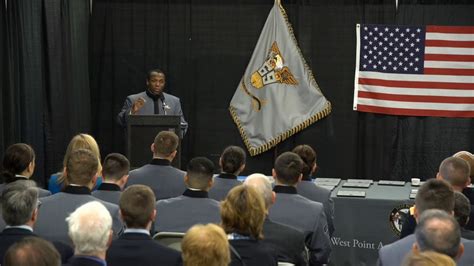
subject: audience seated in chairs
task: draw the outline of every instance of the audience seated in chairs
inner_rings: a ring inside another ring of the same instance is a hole
[[[62,261],[58,252],[51,243],[38,237],[29,236],[20,240],[10,247],[7,251],[4,258],[2,266],[60,266]]]
[[[414,215],[417,220],[423,214],[426,210],[433,209],[443,210],[449,214],[453,214],[454,206],[454,191],[450,184],[443,180],[437,179],[430,179],[423,184],[419,189],[415,201],[415,211]],[[403,257],[410,252],[416,239],[415,234],[410,235],[383,247],[379,251],[379,265],[389,266],[392,265],[401,265]],[[458,265],[474,265],[474,254],[471,252],[466,252],[458,261]],[[474,242],[463,239],[460,239],[466,250],[474,249]]]
[[[317,185],[313,182],[312,177],[316,172],[317,168],[316,153],[312,147],[308,145],[299,145],[292,150],[292,151],[301,157],[304,163],[302,169],[302,180],[297,184],[297,188],[298,194],[311,200],[322,203],[324,207],[324,211],[327,219],[328,227],[330,236],[334,233],[334,203],[331,197],[331,191],[327,189]]]
[[[8,248],[15,243],[28,236],[37,236],[33,233],[33,229],[36,222],[39,210],[38,192],[34,182],[30,180],[20,180],[7,184],[4,189],[1,199],[2,218],[8,226],[0,233],[0,262],[3,261],[4,255]],[[73,249],[69,246],[63,243],[55,242],[54,244],[61,256],[62,261],[65,262],[73,255]]]
[[[470,183],[469,172],[470,172],[468,163],[460,158],[452,157],[448,157],[442,161],[439,167],[439,170],[436,176],[437,179],[441,179],[447,181],[452,187],[454,191],[464,192],[467,187]],[[413,233],[416,227],[416,222],[413,216],[408,216],[402,227],[402,230],[400,238],[402,238]],[[474,213],[471,214],[474,216]],[[474,219],[472,216],[471,219]]]
[[[170,165],[177,153],[177,148],[179,143],[179,139],[177,135],[170,131],[162,131],[157,134],[151,147],[153,158],[150,163],[143,166],[137,169],[130,171],[130,176],[126,185],[126,187],[136,184],[141,184],[149,186],[153,191],[157,200],[165,199],[169,198],[176,197],[182,194],[186,187],[184,181],[185,172]]]
[[[305,233],[306,246],[309,251],[309,265],[327,264],[331,253],[331,248],[328,227],[323,205],[321,203],[310,200],[298,194],[296,186],[302,177],[303,160],[296,154],[291,152],[285,152],[276,159],[272,173],[276,183],[274,190],[276,193],[276,199],[269,212],[269,218],[277,222],[291,226]]]
[[[120,210],[121,216],[127,228],[119,238],[113,241],[107,252],[106,260],[109,266],[134,265],[148,266],[158,265],[169,266],[180,265],[181,260],[179,252],[163,246],[150,237],[150,231],[152,224],[156,217],[155,202],[155,197],[153,192],[149,187],[142,185],[132,185],[123,192],[120,198]]]
[[[252,187],[240,185],[230,190],[225,200],[221,202],[221,212],[222,226],[227,234],[231,250],[232,261],[230,265],[262,266],[265,265],[277,265],[277,253],[268,245],[262,241],[263,235],[263,225],[265,218],[265,204],[262,196]]]
[[[460,227],[461,233],[461,237],[465,239],[474,240],[474,231],[469,230],[465,228],[465,227],[469,220],[469,216],[471,212],[471,206],[469,201],[467,197],[463,194],[457,191],[455,193],[455,197],[454,216],[458,223]]]
[[[470,230],[474,230],[474,188],[470,187],[465,187],[462,191],[462,192],[468,199],[470,203],[471,207],[470,219],[465,227]],[[465,151],[460,151],[453,155],[453,157],[460,158],[466,161],[468,164],[470,168],[469,176],[470,178],[470,183],[473,184],[474,182],[474,156],[472,153]]]
[[[128,159],[124,155],[117,153],[108,154],[104,160],[102,171],[102,175],[103,181],[96,191],[92,192],[93,196],[104,201],[110,202],[118,205],[121,193],[129,177],[128,173],[130,168],[130,164]]]
[[[219,203],[208,197],[208,192],[212,185],[212,177],[214,169],[214,164],[209,159],[202,157],[196,157],[189,162],[187,168],[187,173],[185,177],[185,181],[187,188],[181,196],[173,198],[160,200],[156,203],[156,208],[159,218],[155,223],[155,232],[185,232],[191,227],[196,224],[205,223],[219,223]]]
[[[67,233],[68,231],[65,219],[70,213],[83,204],[97,199],[91,195],[91,189],[93,188],[98,176],[98,172],[99,162],[95,154],[88,150],[84,149],[80,149],[74,151],[69,155],[64,172],[67,179],[68,186],[65,187],[63,192],[58,193],[42,199],[42,205],[36,225],[36,230],[37,234],[49,240],[61,241],[67,243],[71,243]],[[106,202],[102,202],[109,211],[113,218],[114,231],[117,235],[122,231],[123,227],[119,217],[119,210],[117,205]]]
[[[426,251],[424,252],[412,252],[407,255],[404,260],[402,266],[456,266],[455,261],[449,256],[432,251]]]
[[[98,161],[98,168],[97,172],[100,173],[102,169],[101,162],[100,163],[101,157],[99,147],[95,139],[91,135],[82,133],[77,135],[73,137],[69,143],[65,154],[63,160],[63,168],[58,173],[51,175],[50,179],[48,183],[48,187],[49,191],[53,194],[60,192],[68,185],[67,182],[66,176],[64,175],[64,171],[66,167],[67,162],[72,152],[73,152],[79,149],[85,149],[91,151],[96,157]],[[96,183],[96,187],[100,185],[103,180],[98,176]]]
[[[1,175],[2,181],[3,179],[3,184],[0,184],[0,194],[6,184],[20,180],[29,180],[33,174],[35,169],[35,153],[31,146],[27,144],[23,143],[17,143],[8,147],[5,151],[2,164],[3,168]],[[37,188],[39,192],[39,197],[44,197],[52,194],[48,191],[41,188]]]
[[[276,195],[272,190],[272,186],[269,178],[262,174],[252,174],[246,178],[244,185],[254,187],[259,194],[263,196],[265,204],[265,211],[266,217],[263,226],[263,236],[264,234],[263,242],[267,244],[277,251],[279,262],[287,262],[296,265],[304,266],[307,265],[307,256],[305,248],[304,234],[296,229],[273,221],[268,216],[268,210],[275,201]]]
[[[79,207],[66,218],[68,225],[68,232],[75,248],[75,254],[69,261],[67,265],[76,266],[102,266],[106,265],[105,257],[107,249],[111,242],[113,234],[112,229],[112,218],[109,212],[104,206],[103,204],[97,201],[91,201]]]
[[[224,199],[229,191],[234,187],[241,184],[241,183],[237,178],[240,173],[245,169],[246,157],[245,151],[241,147],[235,146],[230,146],[225,148],[219,160],[219,164],[222,169],[222,173],[215,177],[213,186],[209,192],[209,197],[218,201],[220,201]]]
[[[200,224],[192,227],[188,230],[182,241],[182,250],[183,266],[227,266],[230,262],[230,252],[229,245],[226,234],[222,228],[214,224],[200,225]]]

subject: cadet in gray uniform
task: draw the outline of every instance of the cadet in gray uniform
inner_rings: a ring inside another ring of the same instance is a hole
[[[65,243],[72,244],[68,234],[68,227],[65,220],[67,216],[80,206],[91,201],[97,201],[99,200],[91,195],[91,190],[94,186],[98,176],[97,172],[99,160],[91,151],[84,149],[79,149],[71,153],[66,164],[65,174],[67,182],[69,185],[65,187],[63,191],[41,199],[41,210],[38,215],[35,231],[37,234],[51,241],[61,241]],[[108,210],[113,220],[113,229],[115,237],[123,231],[123,225],[119,217],[119,209],[117,205],[102,201],[101,202]]]
[[[327,221],[322,203],[312,201],[298,194],[296,186],[302,177],[301,173],[303,162],[297,154],[290,152],[285,152],[276,159],[272,173],[276,183],[274,190],[277,194],[275,203],[270,209],[269,218],[273,220],[293,227],[301,231],[305,234],[306,246],[309,252],[309,265],[320,265],[328,262],[331,250]]]
[[[334,229],[334,203],[331,197],[331,191],[325,188],[319,186],[314,183],[311,177],[316,171],[317,167],[316,158],[316,152],[308,145],[299,145],[293,149],[293,152],[300,156],[304,163],[302,171],[303,176],[301,181],[297,185],[297,190],[299,194],[313,201],[319,202],[323,204],[325,213],[327,219],[329,231],[330,236],[332,236]]]
[[[219,160],[219,163],[222,169],[222,173],[215,177],[213,186],[209,192],[209,197],[218,201],[222,200],[226,197],[228,192],[234,187],[242,183],[236,177],[245,169],[246,157],[245,151],[241,147],[235,146],[228,146],[223,152]]]
[[[128,159],[124,155],[117,153],[112,153],[107,155],[103,163],[102,175],[103,181],[96,191],[92,192],[92,195],[97,198],[108,202],[113,203],[118,205],[121,194],[124,187],[128,180],[130,164]]]
[[[220,223],[220,209],[219,202],[212,199],[208,198],[208,192],[212,185],[212,177],[214,169],[214,165],[209,159],[202,157],[198,157],[193,159],[188,163],[185,181],[187,188],[181,196],[157,201],[156,207],[158,218],[154,225],[157,232],[167,231],[174,232],[185,232],[191,227],[196,224],[216,223]]]
[[[177,115],[181,116],[181,127],[182,131],[181,136],[183,136],[186,132],[188,125],[184,118],[179,98],[163,92],[166,82],[166,78],[164,72],[158,69],[153,69],[148,72],[146,83],[147,87],[145,91],[137,94],[131,95],[127,97],[121,110],[117,117],[117,121],[120,126],[126,127],[129,115],[150,115],[154,114],[165,115]]]
[[[137,169],[130,171],[129,178],[126,187],[136,184],[140,184],[148,186],[152,189],[157,200],[175,197],[181,195],[186,188],[184,181],[185,172],[171,166],[171,162],[176,155],[179,140],[177,135],[175,133],[168,131],[161,131],[155,138],[154,143],[150,146],[153,153],[153,158],[151,162]]]

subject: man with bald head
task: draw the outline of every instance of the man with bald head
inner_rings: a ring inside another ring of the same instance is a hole
[[[304,234],[300,231],[292,227],[272,221],[268,216],[268,211],[271,205],[275,202],[276,194],[272,189],[271,181],[265,175],[257,173],[249,176],[245,180],[244,185],[254,187],[264,198],[267,216],[264,222],[263,229],[264,238],[263,241],[269,245],[275,250],[277,251],[279,262],[285,262],[292,263],[296,265],[307,265],[307,259],[305,255]]]

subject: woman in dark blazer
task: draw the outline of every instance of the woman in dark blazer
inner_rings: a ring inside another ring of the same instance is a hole
[[[230,190],[226,198],[221,204],[221,214],[222,226],[227,234],[231,250],[231,258],[232,256],[231,266],[243,265],[248,266],[262,266],[277,265],[277,256],[276,251],[271,248],[261,241],[263,237],[262,233],[265,216],[265,206],[263,198],[254,188],[242,185],[240,185]]]

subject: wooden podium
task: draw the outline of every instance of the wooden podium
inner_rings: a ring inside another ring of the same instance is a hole
[[[176,156],[171,164],[180,170],[181,162],[181,142],[182,136],[180,124],[180,116],[164,115],[131,115],[128,117],[127,128],[127,157],[130,162],[130,169],[134,169],[142,166],[150,162],[152,159],[151,143],[152,144],[156,135],[163,130],[175,132],[179,137],[179,142],[177,150],[178,151]]]

